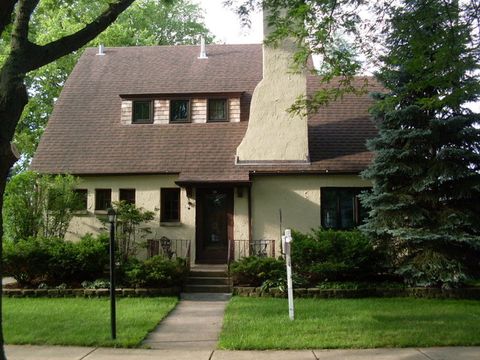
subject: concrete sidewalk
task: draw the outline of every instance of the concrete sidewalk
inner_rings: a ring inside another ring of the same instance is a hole
[[[72,347],[32,346],[22,346],[10,345],[6,347],[8,360],[145,360],[244,360],[370,360],[480,360],[480,347],[454,347],[432,348],[376,349],[348,350],[320,350],[288,351],[254,351],[192,350],[163,350],[127,349]]]

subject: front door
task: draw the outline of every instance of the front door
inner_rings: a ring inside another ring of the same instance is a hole
[[[201,189],[197,189],[196,214],[196,261],[199,263],[223,264],[227,262],[228,244],[231,241],[233,233],[233,189]]]

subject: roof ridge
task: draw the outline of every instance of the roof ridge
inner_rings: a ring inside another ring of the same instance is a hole
[[[104,44],[104,49],[129,49],[150,48],[181,48],[194,47],[198,47],[201,45],[194,45],[184,44],[186,45],[180,44],[182,45],[144,45],[122,46],[105,46]],[[253,46],[261,46],[261,43],[250,43],[246,44],[207,44],[210,48],[211,46],[220,47],[226,46],[230,47]],[[86,48],[87,50],[92,49],[98,49],[98,47],[93,47],[91,46]]]

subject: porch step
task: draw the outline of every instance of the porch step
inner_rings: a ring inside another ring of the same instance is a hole
[[[188,293],[230,293],[231,289],[229,285],[192,285],[188,284],[184,286],[183,292]]]
[[[230,285],[230,282],[228,277],[204,277],[190,276],[188,279],[188,284],[191,285]]]
[[[190,273],[183,290],[184,292],[199,293],[230,293],[231,291],[230,280],[228,276],[227,267],[224,265],[205,265],[196,265],[192,267]]]

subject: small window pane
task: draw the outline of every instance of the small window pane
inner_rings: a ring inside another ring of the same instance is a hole
[[[209,119],[211,121],[226,121],[227,119],[227,100],[225,99],[210,99],[208,103]]]
[[[87,205],[88,193],[87,189],[75,189],[74,191],[76,195],[78,202],[77,200],[78,205],[76,210],[87,210]]]
[[[119,197],[120,201],[124,201],[127,203],[135,205],[135,189],[120,189],[119,193],[120,191]]]
[[[147,123],[152,122],[152,115],[151,108],[152,102],[150,101],[134,101],[133,104],[133,123]]]
[[[111,208],[111,189],[96,189],[95,192],[95,210],[107,210],[110,206]]]
[[[180,222],[180,188],[162,188],[161,191],[161,222]]]
[[[184,122],[189,121],[189,100],[172,100],[170,103],[170,121],[173,122]]]

